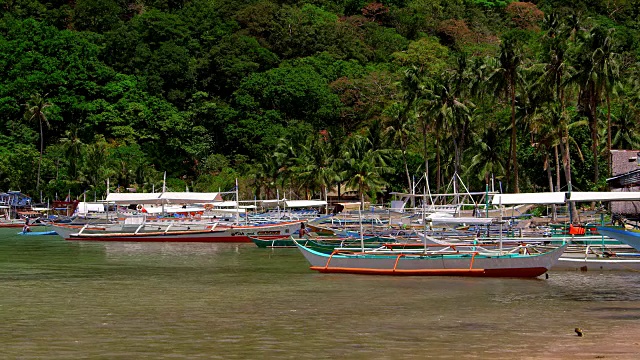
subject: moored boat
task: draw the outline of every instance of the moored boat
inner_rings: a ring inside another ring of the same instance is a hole
[[[301,221],[294,221],[256,226],[247,225],[237,226],[216,226],[216,224],[203,228],[188,229],[167,227],[163,230],[147,230],[141,225],[136,229],[125,231],[114,230],[107,227],[101,230],[93,228],[83,227],[79,229],[61,225],[54,225],[56,232],[66,240],[99,241],[155,242],[251,242],[250,236],[272,237],[276,238],[290,235],[299,229]]]
[[[474,251],[445,251],[392,251],[345,252],[335,251],[330,254],[323,253],[304,246],[298,243],[298,247],[311,265],[310,269],[325,273],[341,273],[387,275],[459,276],[490,277],[537,277],[547,272],[557,262],[567,245],[560,246],[546,252],[534,253],[528,253],[529,248],[525,248],[525,253],[516,247],[509,252],[480,250]]]
[[[632,247],[639,251],[640,251],[640,230],[630,230],[622,228],[615,227],[601,226],[597,227],[599,233],[619,241]]]
[[[295,243],[292,237],[288,235],[284,236],[274,236],[270,237],[256,236],[248,236],[251,240],[257,247],[262,248],[291,248],[296,247]],[[298,239],[303,241],[305,239]]]
[[[38,232],[29,231],[27,232],[21,231],[17,233],[18,235],[29,236],[38,236],[53,235],[57,235],[57,232],[52,230],[50,231],[36,231]]]

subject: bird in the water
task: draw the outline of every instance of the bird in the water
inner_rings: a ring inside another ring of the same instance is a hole
[[[580,328],[575,328],[575,333],[576,331],[577,336],[582,337],[584,336],[583,330]]]

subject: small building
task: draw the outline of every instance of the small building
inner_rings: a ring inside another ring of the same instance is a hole
[[[640,150],[611,150],[612,177],[606,180],[612,192],[625,191],[640,191]],[[622,214],[631,218],[638,218],[640,213],[640,201],[618,201],[616,202],[611,202],[611,212],[615,214]]]

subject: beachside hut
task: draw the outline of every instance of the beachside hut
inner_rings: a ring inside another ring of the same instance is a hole
[[[606,180],[612,192],[633,192],[640,191],[640,150],[611,150],[612,177]],[[622,214],[628,217],[638,218],[640,213],[640,201],[612,201],[610,209],[612,213]]]

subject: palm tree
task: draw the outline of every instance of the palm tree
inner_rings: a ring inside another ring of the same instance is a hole
[[[371,141],[367,137],[360,135],[355,135],[350,138],[343,151],[342,161],[344,170],[341,174],[341,178],[345,181],[345,186],[358,189],[359,198],[361,199],[361,209],[364,209],[364,192],[379,192],[386,184],[382,174],[393,172],[393,169],[387,165],[385,153],[377,149],[373,149]]]
[[[547,122],[538,121],[540,128],[537,132],[541,133],[546,132],[546,139],[543,140],[552,143],[559,142],[559,146],[562,159],[562,165],[567,185],[572,182],[571,164],[570,149],[572,144],[575,148],[580,159],[584,160],[579,146],[575,140],[570,135],[570,130],[574,128],[587,125],[586,120],[574,119],[570,118],[566,110],[561,108],[561,105],[557,102],[547,102],[544,106],[540,107],[536,115],[539,119],[543,119]],[[572,212],[575,213],[575,203],[572,202]]]
[[[460,174],[462,160],[462,156],[466,143],[470,136],[470,129],[472,117],[472,112],[475,106],[469,99],[469,94],[465,86],[469,83],[466,78],[466,61],[460,60],[458,70],[453,73],[442,73],[432,84],[429,90],[428,109],[428,113],[435,118],[435,122],[434,129],[437,135],[442,132],[448,136],[452,141],[454,153],[453,156],[453,168],[454,174]],[[454,175],[454,182],[457,182],[457,177]]]
[[[330,149],[327,145],[324,137],[319,133],[314,136],[308,138],[307,142],[300,147],[296,161],[296,165],[293,170],[306,188],[312,191],[319,190],[322,198],[326,195],[325,191],[333,186],[339,179],[338,174],[334,165],[335,160],[330,153]]]
[[[623,100],[618,116],[616,117],[612,127],[615,131],[612,140],[612,146],[618,149],[627,149],[631,150],[640,148],[640,113],[637,109],[633,109],[631,104]]]
[[[566,23],[561,22],[558,15],[554,13],[550,13],[545,16],[543,23],[546,28],[542,43],[543,47],[541,62],[533,65],[530,69],[532,74],[536,74],[538,79],[527,92],[534,90],[540,94],[542,98],[546,97],[548,101],[559,103],[561,109],[565,110],[565,90],[567,86],[567,79],[570,75],[572,70],[566,59],[568,37],[572,35],[573,26],[579,26],[579,18],[574,16]],[[548,132],[546,118],[534,115],[530,127],[533,133],[541,137],[536,141],[547,146],[553,146],[554,156],[556,165],[556,188],[560,189],[560,161],[558,155],[561,135],[560,138]],[[548,172],[550,168],[549,160],[545,159],[545,166]],[[543,124],[536,124],[540,119]],[[551,192],[554,188],[550,183]],[[548,156],[549,148],[546,149]]]
[[[103,137],[97,137],[92,144],[88,145],[87,147],[85,160],[82,172],[84,179],[88,182],[89,186],[96,186],[103,183],[107,178],[115,175],[115,173],[108,162],[109,154],[108,144]]]
[[[78,135],[78,127],[73,125],[69,129],[65,131],[65,137],[60,139],[61,144],[62,144],[65,151],[65,155],[69,162],[69,175],[74,178],[76,178],[78,174],[78,164],[82,157],[83,149],[84,145],[80,139]]]
[[[499,150],[500,139],[502,135],[495,123],[488,122],[483,129],[481,136],[474,137],[473,150],[473,154],[470,165],[466,173],[469,174],[477,174],[478,179],[488,183],[492,174],[499,175],[505,174],[505,164],[509,160],[502,157],[502,151]]]
[[[409,141],[409,129],[411,125],[411,120],[414,120],[417,114],[416,108],[422,95],[424,90],[423,80],[423,70],[415,66],[405,69],[403,80],[401,81],[402,99],[401,103],[396,106],[396,110],[392,121],[388,126],[386,131],[390,133],[394,133],[400,144],[402,159],[405,171],[408,189],[412,188],[411,178],[408,167],[406,154]]]
[[[39,190],[40,183],[41,167],[44,143],[43,128],[43,123],[49,128],[49,124],[47,116],[47,110],[52,104],[47,102],[44,97],[41,94],[37,93],[31,96],[26,105],[27,109],[24,115],[25,120],[30,121],[38,121],[40,133],[40,154],[38,166],[36,189]]]
[[[594,184],[598,184],[600,176],[598,160],[599,156],[598,107],[604,95],[607,106],[607,128],[610,129],[610,98],[613,86],[619,76],[619,72],[617,59],[618,55],[614,52],[612,33],[613,29],[607,30],[599,26],[595,26],[588,32],[582,32],[579,41],[579,46],[575,61],[576,74],[570,79],[580,87],[579,99],[579,107],[589,120],[592,144],[592,153],[594,160]],[[610,147],[611,141],[608,137],[607,142]]]
[[[519,180],[517,156],[517,139],[516,116],[516,94],[520,76],[519,72],[523,59],[516,38],[505,38],[500,45],[500,50],[497,62],[497,67],[494,73],[491,75],[490,80],[494,85],[495,89],[498,94],[502,93],[510,102],[511,112],[511,138],[510,143],[511,163],[513,170],[514,179],[513,180],[515,193],[519,193]],[[508,174],[510,173],[508,168]],[[506,176],[510,180],[508,175]]]

